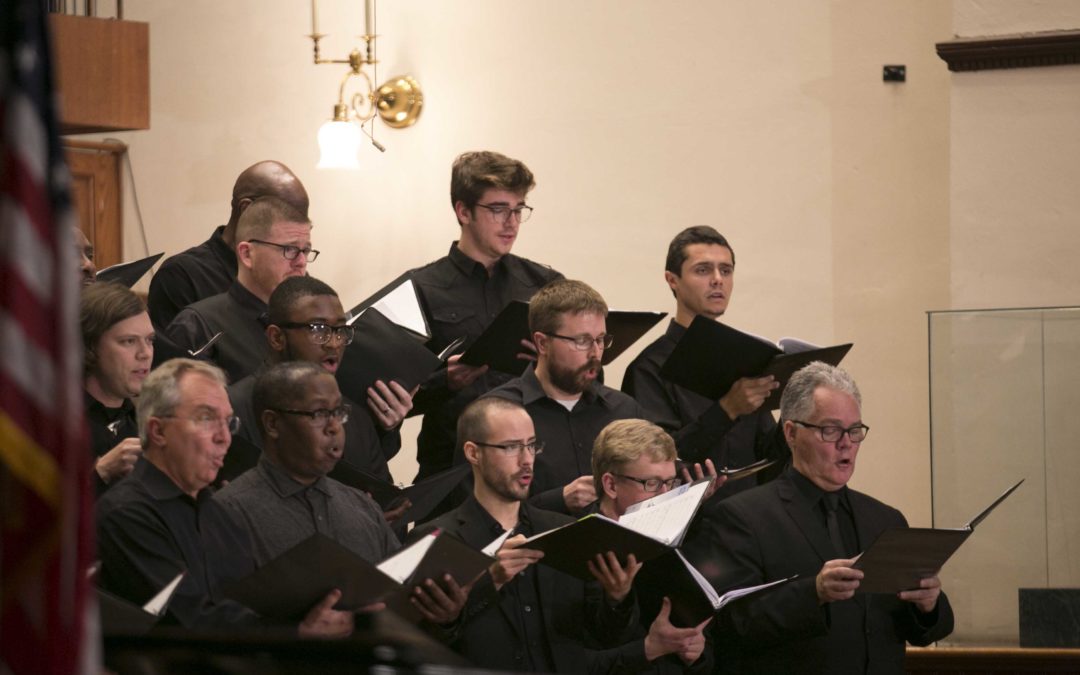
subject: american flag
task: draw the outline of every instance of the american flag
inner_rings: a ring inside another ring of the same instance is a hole
[[[93,511],[89,480],[90,462],[81,401],[81,341],[78,334],[78,285],[73,228],[75,222],[68,193],[70,180],[58,138],[46,17],[42,0],[3,0],[0,4],[0,671],[17,675],[75,673],[94,667],[86,655],[97,651],[93,641],[85,639],[91,600],[85,571],[91,561]]]

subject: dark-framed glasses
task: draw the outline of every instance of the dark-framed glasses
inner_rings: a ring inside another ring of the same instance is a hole
[[[512,215],[516,217],[519,223],[523,223],[527,221],[533,212],[533,207],[523,205],[513,208],[506,204],[478,204],[475,205],[490,212],[497,221],[502,224],[507,223]]]
[[[183,419],[191,422],[199,431],[209,433],[215,432],[223,427],[228,430],[230,434],[235,434],[239,431],[241,424],[241,419],[235,415],[230,415],[226,417],[221,417],[209,412],[199,412],[192,415],[183,416],[179,415],[161,415],[156,417],[168,419]]]
[[[860,443],[865,439],[869,431],[869,427],[867,425],[860,423],[847,428],[836,425],[818,425],[797,420],[792,420],[794,423],[807,428],[815,429],[820,439],[825,442],[834,443],[840,441],[842,437],[846,434],[852,443]]]
[[[306,329],[313,342],[321,345],[330,342],[331,338],[335,338],[344,345],[349,345],[353,341],[355,333],[353,326],[343,324],[334,326],[319,322],[289,322],[277,324],[280,328],[291,329]]]
[[[496,448],[503,454],[507,456],[520,457],[522,453],[526,452],[533,456],[543,453],[544,441],[535,440],[527,443],[517,442],[501,443],[501,444],[473,441],[474,444],[484,447]]]
[[[645,492],[659,492],[662,487],[668,490],[673,489],[682,485],[682,479],[677,477],[669,479],[651,478],[644,479],[617,473],[613,473],[614,476],[640,484]]]
[[[284,258],[291,261],[296,259],[302,253],[306,261],[313,262],[318,256],[320,251],[311,248],[310,246],[302,249],[293,245],[285,245],[258,239],[249,239],[248,242],[253,243],[276,247],[281,249]]]
[[[313,410],[284,409],[270,408],[279,413],[307,417],[312,426],[326,426],[332,418],[342,424],[348,421],[351,409],[351,405],[347,404],[343,404],[333,409],[322,408]]]
[[[601,349],[606,349],[611,348],[614,342],[614,334],[603,334],[594,338],[588,335],[568,336],[552,333],[544,333],[550,337],[565,340],[571,343],[577,351],[587,351],[594,345]]]

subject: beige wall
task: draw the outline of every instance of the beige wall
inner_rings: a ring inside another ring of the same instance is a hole
[[[385,2],[379,4],[380,78],[409,70],[425,87],[425,115],[412,130],[379,132],[388,152],[366,157],[371,169],[356,173],[316,172],[315,131],[331,109],[342,68],[311,65],[307,3],[188,1],[126,3],[127,18],[151,23],[152,130],[118,135],[129,143],[150,249],[173,252],[203,240],[227,215],[230,186],[239,170],[259,159],[278,158],[296,170],[311,194],[316,246],[325,252],[310,270],[336,287],[348,304],[400,272],[444,254],[457,229],[447,200],[449,163],[460,151],[488,147],[524,159],[539,176],[531,201],[537,210],[514,250],[595,285],[616,308],[671,310],[671,298],[660,277],[666,243],[687,224],[712,223],[729,236],[738,254],[738,287],[728,319],[736,327],[771,336],[794,335],[821,343],[854,340],[848,364],[866,391],[865,420],[874,427],[854,484],[902,508],[916,524],[930,520],[925,310],[949,306],[949,77],[932,44],[950,36],[951,6],[935,1],[652,2],[643,0],[504,2],[498,0]],[[360,29],[359,3],[322,2],[326,55],[342,55]],[[880,81],[883,63],[906,63],[910,81],[899,85]],[[126,245],[131,257],[143,250],[133,216],[128,217]],[[400,479],[411,479],[407,448],[393,468]],[[615,385],[636,349],[608,372]]]

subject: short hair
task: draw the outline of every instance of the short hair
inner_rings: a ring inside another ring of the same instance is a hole
[[[473,401],[464,409],[458,418],[456,432],[456,445],[460,452],[466,441],[483,442],[490,440],[488,436],[490,432],[489,413],[494,411],[511,410],[518,410],[525,411],[524,406],[516,401],[495,396],[487,396]]]
[[[547,284],[535,294],[529,304],[528,319],[531,332],[553,333],[558,331],[563,314],[570,313],[574,314],[587,312],[598,314],[606,318],[608,311],[606,303],[599,293],[583,282],[575,280],[559,279]]]
[[[80,323],[84,349],[83,372],[85,377],[97,369],[97,347],[102,336],[117,323],[140,314],[146,311],[144,304],[134,292],[127,287],[117,282],[96,282],[83,288],[80,303]]]
[[[496,152],[486,151],[477,151],[460,154],[453,162],[450,189],[451,203],[454,207],[460,201],[470,210],[474,209],[485,191],[492,188],[506,190],[523,196],[535,187],[535,180],[533,174],[524,163]]]
[[[293,223],[310,224],[308,217],[299,210],[280,198],[272,196],[264,196],[257,199],[243,211],[239,218],[236,234],[236,241],[247,241],[253,239],[260,239],[268,237],[274,224],[284,222]]]
[[[177,358],[167,361],[153,370],[144,381],[137,402],[137,419],[141,444],[146,448],[148,444],[147,429],[147,422],[150,417],[164,417],[174,413],[180,402],[180,382],[185,375],[191,373],[205,376],[219,383],[223,388],[227,386],[227,380],[223,371],[215,365],[199,360],[184,358]]]
[[[851,395],[861,409],[861,394],[853,378],[844,369],[819,361],[814,361],[796,372],[789,380],[781,395],[780,414],[782,420],[805,420],[813,414],[815,406],[814,401],[814,392],[821,386]]]
[[[682,267],[687,258],[686,247],[695,244],[707,244],[723,246],[731,252],[733,266],[735,262],[735,254],[728,240],[713,227],[705,225],[699,225],[684,229],[673,238],[669,245],[665,266],[665,270],[681,277]]]
[[[270,324],[279,325],[289,322],[292,309],[302,298],[316,296],[328,296],[339,297],[334,289],[324,282],[311,276],[291,276],[283,280],[270,295],[268,305],[268,319]]]
[[[258,373],[253,386],[252,405],[259,433],[265,439],[266,432],[261,414],[266,410],[293,408],[299,389],[311,379],[320,375],[332,376],[318,364],[302,361],[289,361],[273,365]]]
[[[602,476],[608,472],[615,473],[622,467],[646,455],[654,461],[675,461],[677,453],[673,438],[659,426],[642,419],[622,419],[610,423],[601,430],[594,442],[592,452],[592,469],[595,482],[599,493]]]

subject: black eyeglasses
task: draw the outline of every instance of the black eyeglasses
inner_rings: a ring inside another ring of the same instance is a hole
[[[845,429],[837,425],[818,425],[796,420],[791,422],[807,428],[816,429],[819,437],[822,441],[831,443],[838,442],[846,434],[851,442],[856,443],[862,442],[868,434],[869,428],[866,424],[857,424]]]
[[[663,487],[669,490],[679,487],[682,483],[682,479],[678,478],[665,479],[653,478],[644,479],[617,473],[613,473],[614,476],[635,482],[640,484],[645,492],[658,492]]]
[[[614,342],[614,334],[603,334],[596,337],[595,338],[587,335],[571,336],[567,336],[551,333],[544,333],[550,337],[561,339],[571,342],[578,351],[588,351],[593,344],[602,349],[611,348]]]
[[[331,418],[343,424],[348,421],[351,408],[350,404],[344,404],[333,409],[328,409],[324,408],[313,410],[281,409],[270,408],[278,413],[309,417],[312,426],[324,426],[328,424]]]
[[[477,207],[483,208],[488,211],[502,224],[507,223],[512,215],[517,217],[520,223],[526,222],[533,212],[533,208],[527,205],[523,205],[513,208],[505,204],[476,204]]]
[[[303,254],[308,263],[314,261],[319,256],[320,251],[307,247],[302,249],[293,245],[285,245],[258,239],[249,239],[248,242],[271,246],[281,249],[284,258],[291,261],[296,259],[299,255]]]
[[[523,452],[527,452],[534,456],[541,454],[545,445],[543,441],[536,440],[534,441],[525,443],[517,442],[498,444],[473,441],[475,445],[499,449],[504,455],[509,456],[520,457]]]
[[[284,329],[307,329],[313,342],[320,345],[330,343],[331,337],[335,338],[344,345],[349,345],[353,341],[355,333],[354,327],[349,325],[341,325],[333,326],[319,322],[300,323],[294,322],[275,324]]]
[[[155,417],[166,419],[184,419],[189,421],[194,424],[197,429],[205,433],[213,433],[223,427],[227,429],[230,434],[235,434],[239,431],[241,424],[241,419],[235,415],[230,415],[225,417],[221,417],[209,412],[199,412],[189,416],[169,415],[160,415]]]

